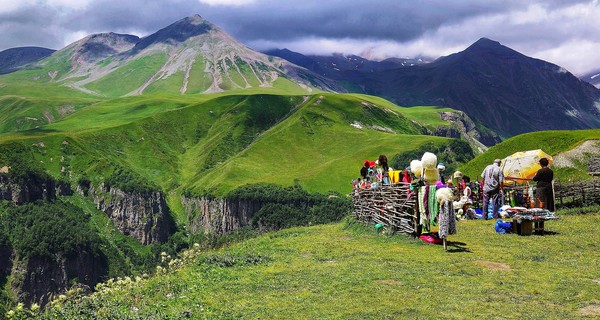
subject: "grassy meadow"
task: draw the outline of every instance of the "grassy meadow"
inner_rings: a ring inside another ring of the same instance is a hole
[[[590,319],[600,317],[600,277],[597,235],[600,231],[600,217],[597,206],[592,214],[560,215],[560,220],[547,222],[545,236],[496,235],[492,221],[459,221],[457,234],[449,236],[448,252],[440,245],[431,245],[404,235],[389,236],[356,222],[350,217],[341,223],[294,228],[266,234],[217,250],[192,249],[173,259],[167,257],[157,276],[141,279],[123,279],[99,286],[100,292],[83,299],[75,293],[61,299],[40,318],[67,318],[75,316],[79,319],[177,319],[183,317],[233,319],[465,319]]]
[[[575,147],[586,140],[600,140],[600,129],[592,129],[588,130],[557,130],[536,132],[528,133],[513,137],[494,146],[489,149],[484,153],[478,156],[461,168],[464,174],[473,177],[479,177],[484,168],[496,158],[502,159],[516,152],[530,150],[541,149],[548,154],[553,156],[569,150]],[[573,168],[561,168],[557,169],[549,166],[555,170],[555,179],[566,181],[570,180],[589,179],[590,177],[587,171],[587,163],[583,161]]]

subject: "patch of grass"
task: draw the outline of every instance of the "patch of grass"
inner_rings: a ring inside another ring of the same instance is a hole
[[[122,66],[118,69],[97,81],[85,85],[89,89],[109,97],[118,97],[129,93],[139,88],[151,77],[152,77],[167,60],[166,54],[159,53],[142,57]]]
[[[457,234],[449,237],[449,250],[404,236],[390,236],[379,234],[372,228],[345,222],[311,227],[294,228],[266,234],[216,251],[200,252],[196,262],[188,263],[175,271],[140,281],[123,289],[114,289],[108,294],[97,294],[77,304],[70,304],[59,309],[66,315],[85,310],[83,319],[103,319],[116,314],[125,319],[138,314],[175,318],[184,315],[194,318],[241,318],[300,319],[333,318],[356,319],[407,318],[438,318],[442,309],[445,318],[456,319],[479,317],[508,319],[541,318],[561,319],[580,318],[585,307],[597,304],[597,242],[594,237],[600,230],[600,214],[561,217],[547,224],[548,236],[499,235],[494,232],[493,221],[460,221]]]

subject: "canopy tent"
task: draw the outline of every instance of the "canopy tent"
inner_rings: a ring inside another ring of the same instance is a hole
[[[512,180],[518,183],[522,183],[533,178],[537,172],[541,167],[538,162],[542,158],[547,158],[550,164],[553,160],[552,157],[540,149],[532,150],[520,152],[517,152],[507,157],[502,160],[502,169],[506,180]]]

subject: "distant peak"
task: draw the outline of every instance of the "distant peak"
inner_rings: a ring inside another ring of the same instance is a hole
[[[484,37],[483,37],[474,43],[485,44],[500,44],[500,42]]]
[[[182,19],[160,30],[155,33],[144,38],[135,45],[134,53],[139,51],[155,43],[164,43],[174,45],[181,43],[193,37],[208,33],[213,30],[219,30],[218,28],[207,20],[203,19],[201,16],[196,14]]]
[[[501,44],[500,42],[493,40],[484,37],[479,39],[465,50],[465,52],[504,52],[506,53],[510,52],[517,53],[514,50]]]
[[[184,20],[188,22],[193,24],[198,25],[204,22],[205,21],[199,14],[195,14],[195,15],[190,16],[183,19]]]
[[[481,37],[483,38],[481,38],[471,45],[471,47],[483,47],[487,48],[498,47],[503,47],[501,43],[497,41],[489,39],[490,38]]]

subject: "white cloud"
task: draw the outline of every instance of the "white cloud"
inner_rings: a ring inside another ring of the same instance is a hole
[[[14,11],[20,8],[21,8],[35,4],[35,0],[23,0],[19,1],[11,0],[0,0],[0,13],[6,13]]]
[[[89,35],[87,32],[81,31],[76,31],[78,32],[74,32],[64,33],[63,40],[64,38],[64,46],[66,46],[85,37]]]
[[[559,46],[533,53],[531,55],[537,58],[552,62],[558,65],[567,67],[569,71],[578,76],[580,76],[593,69],[597,69],[600,65],[600,42],[594,42],[583,39],[574,39],[564,43]]]
[[[255,2],[255,0],[197,0],[201,3],[207,4],[213,6],[241,6],[251,4]]]
[[[59,7],[60,8],[72,10],[76,10],[85,8],[93,0],[0,0],[0,13],[12,12],[18,9],[23,8],[34,6],[40,7],[53,8]]]

